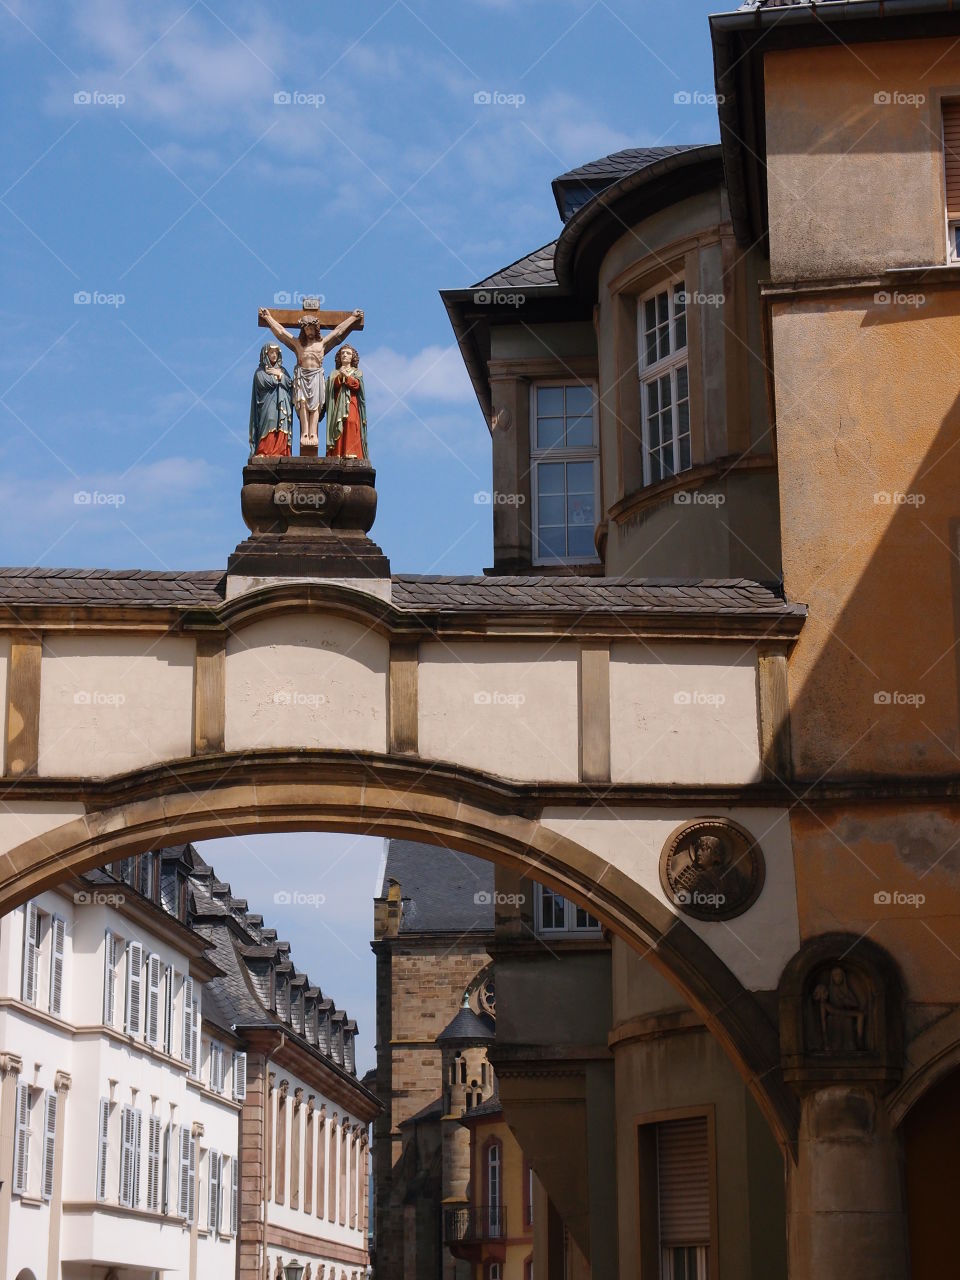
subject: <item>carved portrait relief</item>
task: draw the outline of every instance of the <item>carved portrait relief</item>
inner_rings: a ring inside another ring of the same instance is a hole
[[[700,920],[721,921],[733,918],[747,911],[756,900],[763,886],[765,867],[762,851],[748,831],[728,819],[710,817],[688,822],[673,832],[663,848],[660,863],[661,884],[669,901],[685,914]]]

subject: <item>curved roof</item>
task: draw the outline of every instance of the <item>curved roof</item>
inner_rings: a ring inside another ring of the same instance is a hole
[[[557,241],[552,242],[528,254],[474,285],[475,289],[494,288],[557,286],[557,281],[554,269],[554,254]]]
[[[697,148],[700,144],[678,144],[662,147],[628,148],[588,162],[561,175],[553,180],[552,187],[561,217],[566,223],[572,215],[606,189],[628,176],[676,154]]]
[[[578,276],[585,286],[587,278],[595,286],[595,276],[604,253],[633,223],[723,179],[720,144],[699,144],[651,150],[645,162],[628,169],[619,179],[611,182],[573,213],[567,221],[557,242],[553,267],[560,285],[574,292]]]
[[[466,1042],[491,1041],[495,1039],[495,1022],[487,1014],[478,1014],[465,1005],[460,1009],[455,1017],[437,1037],[438,1042],[462,1041]]]

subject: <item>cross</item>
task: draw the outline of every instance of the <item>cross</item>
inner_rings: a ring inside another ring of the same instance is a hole
[[[302,309],[286,309],[270,308],[270,313],[284,328],[297,329],[308,319],[315,322],[321,330],[331,330],[352,317],[354,312],[346,311],[330,311],[320,310],[315,299],[304,298]],[[266,322],[262,317],[258,317],[259,327],[268,327]],[[361,331],[364,326],[362,320],[352,327]]]

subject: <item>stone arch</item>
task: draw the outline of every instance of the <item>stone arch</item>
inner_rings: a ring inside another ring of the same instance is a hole
[[[887,1099],[892,1124],[897,1127],[903,1124],[912,1108],[932,1089],[953,1072],[960,1068],[960,1008],[956,1008],[911,1039],[907,1052],[907,1069],[903,1080]]]
[[[167,843],[260,832],[327,831],[406,838],[453,848],[527,872],[569,898],[584,904],[604,925],[635,948],[672,983],[699,1014],[742,1074],[782,1148],[794,1153],[798,1102],[781,1075],[778,1032],[757,1001],[702,939],[642,885],[596,853],[541,822],[537,803],[527,787],[454,767],[424,765],[423,760],[319,751],[264,750],[254,753],[221,753],[147,768],[99,782],[27,780],[15,798],[37,803],[83,802],[84,813],[19,844],[0,859],[0,913],[7,912],[71,874]]]

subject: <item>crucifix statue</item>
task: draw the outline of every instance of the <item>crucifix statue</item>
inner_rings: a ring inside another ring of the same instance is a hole
[[[353,330],[363,328],[363,311],[343,312],[321,311],[306,298],[303,309],[285,310],[259,309],[259,325],[270,329],[277,339],[294,353],[296,361],[292,383],[292,400],[300,421],[300,456],[318,456],[318,429],[319,421],[326,409],[326,391],[322,359],[328,350],[338,345]],[[289,329],[299,329],[299,337],[291,336]]]

